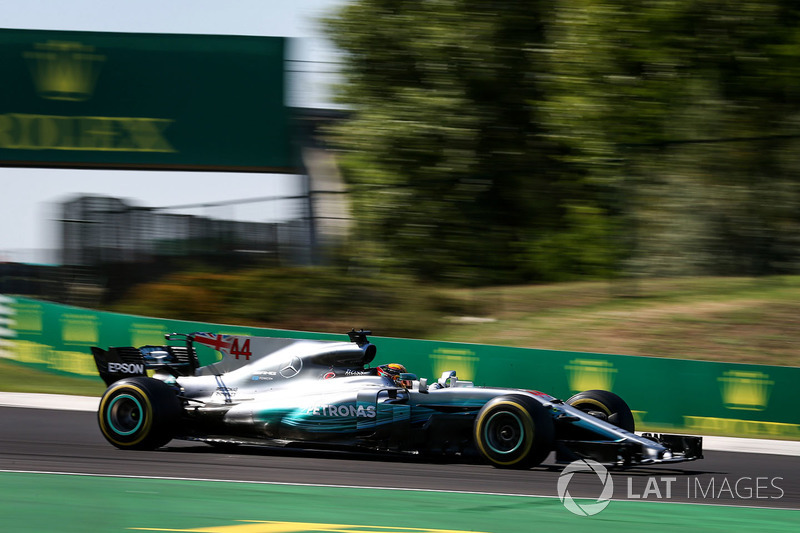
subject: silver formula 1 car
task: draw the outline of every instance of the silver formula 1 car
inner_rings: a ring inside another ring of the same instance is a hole
[[[684,461],[702,458],[702,438],[680,435],[634,434],[634,419],[626,403],[612,392],[595,390],[582,392],[564,401],[538,391],[474,386],[447,371],[433,384],[408,372],[399,364],[370,367],[377,351],[364,331],[350,331],[350,343],[196,333],[166,335],[173,345],[134,347],[91,348],[98,370],[108,387],[101,400],[98,415],[99,428],[110,443],[122,449],[156,449],[176,438],[219,444],[252,444],[355,449],[482,458],[496,467],[529,468],[542,462],[553,450],[559,463],[586,457],[602,463],[623,466]],[[198,343],[215,348],[223,355],[221,361],[200,367],[194,345]]]

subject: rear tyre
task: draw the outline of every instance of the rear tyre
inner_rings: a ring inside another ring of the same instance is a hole
[[[476,417],[473,429],[473,437],[479,453],[486,461],[498,468],[526,469],[540,464],[548,455],[554,446],[554,427],[552,419],[540,403],[523,395],[508,395],[495,398],[486,403]]]
[[[630,409],[626,402],[619,396],[611,392],[603,390],[588,390],[579,393],[568,399],[566,403],[598,418],[603,419],[623,429],[632,433],[635,431],[635,423],[634,418]]]
[[[153,450],[167,444],[174,436],[182,414],[182,405],[174,390],[170,386],[159,380],[147,377],[135,377],[122,380],[112,384],[101,398],[98,414],[98,422],[102,433],[108,442],[121,449]]]

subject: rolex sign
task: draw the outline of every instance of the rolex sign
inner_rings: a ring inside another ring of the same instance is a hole
[[[0,67],[3,73],[0,85],[0,165],[115,168],[190,169],[271,172],[294,172],[296,166],[289,136],[289,114],[284,104],[284,38],[256,37],[0,30]]]

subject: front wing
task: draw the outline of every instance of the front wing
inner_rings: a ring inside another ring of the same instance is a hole
[[[557,440],[556,445],[556,461],[562,463],[583,459],[591,459],[600,463],[621,466],[631,466],[649,464],[670,463],[697,460],[703,458],[702,445],[702,437],[685,435],[644,433],[637,440],[605,441]]]

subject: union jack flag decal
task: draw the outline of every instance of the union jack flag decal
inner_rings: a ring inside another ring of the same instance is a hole
[[[232,336],[204,332],[194,333],[194,341],[198,343],[206,345],[218,351],[228,353],[232,344]]]

